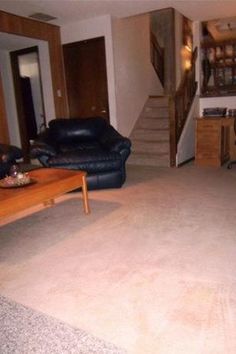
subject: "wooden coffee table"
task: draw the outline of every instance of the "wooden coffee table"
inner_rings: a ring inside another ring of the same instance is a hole
[[[88,198],[86,176],[86,172],[65,169],[41,168],[29,172],[29,176],[36,182],[26,186],[15,188],[0,188],[0,218],[13,215],[13,214],[42,203],[46,206],[54,204],[54,198],[58,197],[66,193],[81,187],[82,189],[82,195],[84,211],[87,215],[90,212]]]

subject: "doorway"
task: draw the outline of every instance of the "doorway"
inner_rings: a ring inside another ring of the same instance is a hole
[[[22,149],[24,154],[24,158],[25,162],[29,162],[30,158],[29,156],[30,144],[37,136],[42,129],[46,127],[45,109],[44,106],[42,86],[38,49],[38,48],[37,46],[10,52],[10,54],[16,102],[20,135]]]
[[[69,114],[71,118],[80,117],[85,118],[93,116],[100,116],[104,118],[109,122],[109,109],[108,98],[107,77],[106,66],[105,43],[104,36],[92,39],[63,45],[64,62],[69,109]]]

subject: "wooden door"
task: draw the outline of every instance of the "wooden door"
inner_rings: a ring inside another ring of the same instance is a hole
[[[6,113],[4,95],[2,83],[1,74],[0,72],[0,143],[9,144],[9,137],[7,120]]]
[[[100,37],[94,39],[67,44],[63,46],[66,82],[70,117],[81,117],[85,118],[93,116],[101,116],[109,121],[109,113],[108,98],[106,66],[105,49],[105,44],[104,37]]]

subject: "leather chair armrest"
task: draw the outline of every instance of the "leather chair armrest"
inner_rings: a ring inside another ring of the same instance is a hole
[[[31,146],[30,149],[30,154],[32,158],[37,158],[43,156],[53,157],[54,156],[58,153],[57,152],[56,148],[52,145],[51,141],[50,132],[48,128],[46,130],[39,134],[37,138]]]
[[[57,154],[56,149],[52,146],[42,141],[35,141],[33,145],[31,146],[30,150],[30,154],[32,158],[37,158],[42,156],[43,155],[47,155],[45,156],[51,157],[55,156]]]
[[[99,141],[102,145],[102,146],[110,151],[118,152],[119,153],[123,150],[128,150],[130,151],[131,146],[131,142],[129,138],[124,137],[111,126],[108,126],[100,138]]]
[[[16,146],[12,145],[2,144],[0,144],[0,162],[10,162],[14,161],[23,157],[23,154],[21,149]]]

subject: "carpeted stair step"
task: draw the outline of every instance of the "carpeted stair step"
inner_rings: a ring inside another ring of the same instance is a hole
[[[169,111],[168,107],[155,107],[145,106],[144,111],[143,109],[142,116],[145,117],[163,118],[168,118],[169,116]]]
[[[164,107],[162,106],[168,107],[169,103],[169,97],[167,96],[149,96],[148,100],[147,101],[146,106],[153,107]]]
[[[148,153],[138,153],[134,152],[136,153],[131,153],[131,154],[128,160],[128,164],[133,165],[142,165],[149,166],[164,167],[168,167],[170,166],[169,157],[169,153]]]
[[[139,118],[130,136],[132,143],[132,153],[128,160],[128,164],[154,166],[170,166],[170,161],[169,152],[170,148],[169,143],[169,98],[163,96],[161,97],[151,96],[147,101]]]
[[[139,121],[137,125],[137,128],[141,128],[158,129],[169,129],[169,119],[165,117],[147,117],[143,118],[143,116]]]
[[[169,152],[169,144],[168,140],[158,141],[150,141],[138,140],[138,139],[132,141],[132,152],[137,153],[164,153],[168,154]]]
[[[157,129],[137,128],[132,132],[131,137],[130,137],[132,141],[136,139],[140,139],[148,141],[155,141],[159,140],[163,141],[168,141],[169,139],[169,131],[166,129]]]

